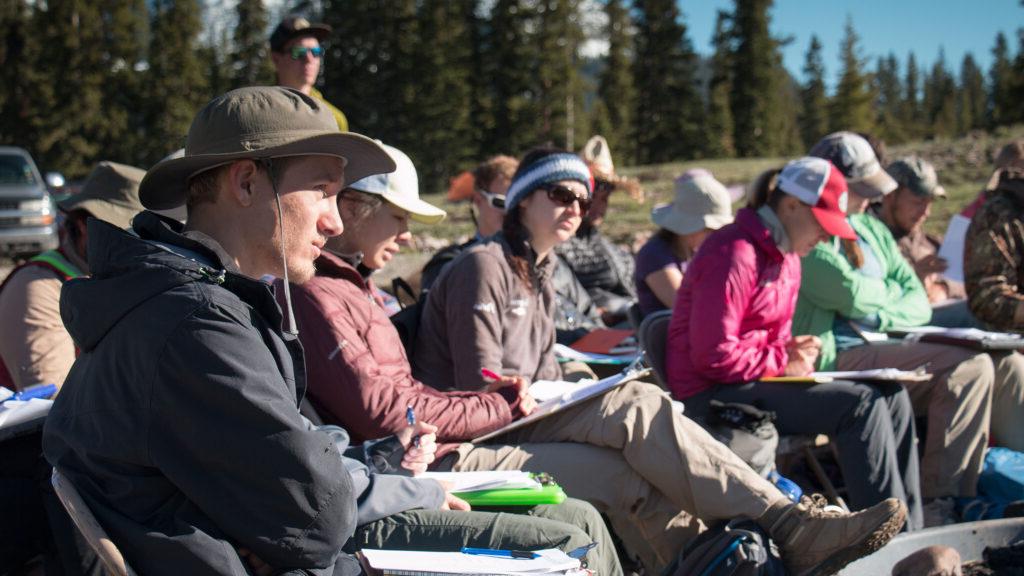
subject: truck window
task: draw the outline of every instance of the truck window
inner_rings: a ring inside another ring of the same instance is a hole
[[[35,178],[30,165],[25,157],[18,155],[0,155],[0,184],[13,184],[30,185],[35,183]]]

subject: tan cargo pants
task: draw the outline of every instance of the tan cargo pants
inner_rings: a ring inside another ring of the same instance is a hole
[[[655,385],[632,381],[608,393],[495,439],[495,445],[461,445],[455,470],[519,469],[551,473],[570,496],[588,501],[610,518],[612,526],[626,545],[652,573],[659,573],[706,524],[739,516],[759,519],[773,503],[785,498],[773,485],[759,476],[727,448],[673,408],[668,394]]]
[[[976,495],[977,480],[981,470],[988,441],[994,372],[992,361],[988,355],[963,348],[941,344],[899,342],[864,345],[839,352],[835,368],[840,371],[887,367],[912,370],[922,367],[934,376],[929,381],[905,383],[916,415],[928,417],[924,454],[921,463],[922,497],[927,498]]]

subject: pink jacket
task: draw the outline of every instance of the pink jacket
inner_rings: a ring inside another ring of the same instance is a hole
[[[308,391],[311,402],[326,423],[343,426],[356,442],[382,437],[397,432],[406,426],[406,406],[412,406],[418,419],[438,426],[438,458],[454,449],[458,442],[466,441],[501,427],[522,415],[514,392],[445,392],[429,387],[413,378],[409,362],[399,336],[380,304],[371,281],[365,281],[355,268],[339,257],[325,251],[317,261],[317,276],[302,285],[292,285],[293,306],[305,355]],[[278,300],[282,298],[278,280]]]
[[[791,325],[801,279],[800,257],[794,253],[783,254],[772,239],[771,234],[753,210],[743,209],[737,213],[735,222],[715,232],[708,237],[689,266],[676,299],[668,335],[666,369],[670,388],[677,399],[685,399],[719,384],[742,383],[782,373],[788,361],[785,345],[791,338]]]

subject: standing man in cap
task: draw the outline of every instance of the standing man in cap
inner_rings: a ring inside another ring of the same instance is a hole
[[[152,211],[188,205],[185,226],[147,211],[134,218],[130,233],[95,219],[89,223],[90,278],[69,281],[61,294],[62,319],[81,351],[48,417],[42,440],[46,459],[73,485],[131,566],[141,574],[246,574],[255,568],[269,568],[276,574],[359,574],[358,561],[340,551],[358,523],[405,508],[413,498],[435,508],[446,501],[440,484],[374,473],[338,453],[348,442],[344,430],[319,431],[296,408],[305,391],[304,361],[292,313],[283,314],[268,284],[256,279],[269,274],[301,283],[311,278],[325,240],[343,230],[335,199],[344,182],[394,170],[395,164],[375,142],[359,135],[340,133],[332,115],[318,100],[284,87],[249,87],[232,91],[210,101],[193,120],[182,157],[162,161],[148,171],[140,185],[141,203]]]
[[[107,222],[118,228],[127,228],[136,214],[143,210],[138,198],[138,188],[145,171],[134,167],[106,161],[99,163],[90,174],[82,191],[60,202],[58,206],[63,215],[59,247],[36,256],[10,273],[0,286],[0,346],[0,385],[16,391],[37,384],[55,384],[61,386],[76,356],[75,344],[61,321],[59,301],[62,286],[67,280],[90,274],[87,252],[87,219],[94,218]]]
[[[293,88],[322,102],[334,116],[340,131],[345,132],[349,130],[347,119],[343,112],[328,102],[314,85],[319,75],[325,51],[321,44],[330,34],[332,27],[321,23],[311,23],[303,17],[292,15],[285,18],[275,29],[270,38],[271,58],[276,72],[278,85]]]

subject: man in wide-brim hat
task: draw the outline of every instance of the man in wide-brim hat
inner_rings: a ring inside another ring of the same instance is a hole
[[[335,437],[313,428],[297,409],[305,389],[303,353],[295,337],[295,326],[277,305],[269,285],[257,278],[270,274],[301,282],[309,278],[326,238],[343,230],[335,198],[346,182],[394,170],[395,164],[375,141],[339,130],[331,112],[315,99],[285,87],[249,87],[218,96],[199,111],[189,131],[183,156],[158,162],[141,180],[140,199],[150,211],[188,205],[185,225],[146,210],[134,218],[130,232],[96,220],[89,221],[90,278],[68,281],[60,298],[63,320],[81,351],[48,418],[43,441],[46,458],[74,486],[135,571],[145,574],[246,574],[256,566],[324,574],[358,574],[360,569],[355,559],[340,552],[362,512],[355,500],[371,480],[364,467],[353,475],[337,449],[348,442],[342,430]],[[441,486],[415,487],[412,479],[388,476],[376,488],[399,498],[426,489],[435,502],[444,502]]]

